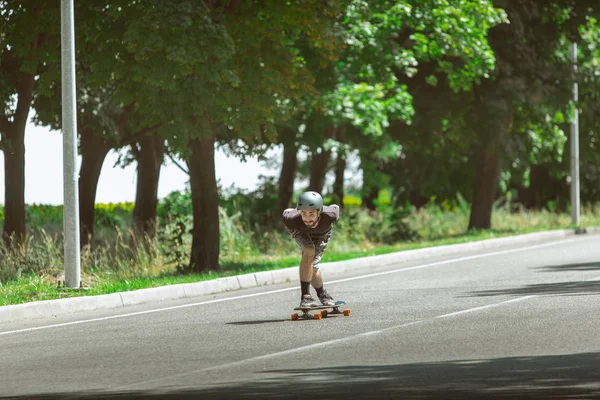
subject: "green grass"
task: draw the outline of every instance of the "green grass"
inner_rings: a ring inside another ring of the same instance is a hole
[[[220,277],[298,266],[299,257],[282,256],[271,260],[263,260],[259,259],[225,263],[223,267],[224,271],[207,274],[181,275],[167,275],[151,277],[134,277],[126,279],[116,277],[112,280],[110,275],[106,275],[87,290],[81,291],[67,291],[59,289],[48,277],[33,274],[23,277],[0,288],[0,301],[2,305],[16,304],[34,301],[47,300],[78,296],[90,296],[177,284],[198,282]],[[324,256],[323,262],[340,261],[375,255],[386,254],[414,249],[469,242],[500,237],[512,236],[514,232],[496,232],[492,231],[479,234],[467,234],[448,239],[393,245],[381,245],[368,250],[346,252],[342,253],[330,252]],[[529,228],[528,232],[537,231]]]
[[[97,237],[98,247],[93,253],[84,253],[82,259],[82,281],[87,290],[74,291],[57,288],[57,282],[62,271],[61,244],[59,239],[44,233],[32,238],[28,253],[4,258],[5,262],[2,268],[16,270],[14,279],[4,279],[0,287],[0,305],[6,305],[78,296],[97,295],[170,285],[197,282],[227,276],[298,266],[300,256],[296,246],[284,231],[266,234],[244,233],[247,237],[239,241],[248,246],[249,237],[255,242],[265,241],[249,250],[235,248],[235,236],[244,230],[236,228],[236,232],[224,232],[224,236],[230,238],[222,244],[221,262],[222,271],[203,274],[181,275],[157,244],[148,252],[128,241],[124,233],[100,230]],[[389,228],[389,222],[384,215],[367,214],[360,212],[354,216],[354,222],[341,221],[321,262],[340,261],[401,251],[491,239],[548,230],[573,228],[569,215],[559,215],[548,212],[531,212],[511,213],[503,209],[496,210],[492,221],[494,230],[464,232],[468,221],[468,212],[459,209],[445,210],[438,207],[430,207],[413,212],[404,220],[420,237],[414,240],[388,244],[381,242],[379,234]],[[590,209],[582,215],[582,226],[600,226],[600,216],[595,209]],[[182,245],[189,246],[189,239]]]

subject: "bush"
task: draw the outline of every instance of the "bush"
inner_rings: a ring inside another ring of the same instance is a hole
[[[281,229],[281,212],[277,209],[278,197],[278,185],[277,178],[260,175],[258,187],[255,191],[248,191],[244,189],[233,188],[225,190],[220,190],[220,196],[219,203],[224,209],[227,215],[235,215],[239,213],[239,222],[248,229],[245,230],[253,230],[260,231],[277,229]]]
[[[119,203],[99,203],[95,205],[95,217],[94,224],[97,226],[126,227],[130,222],[135,204],[132,202],[123,202]],[[64,210],[62,205],[54,206],[55,205],[33,204],[31,205],[26,205],[26,223],[28,227],[35,228],[42,228],[51,225],[63,225],[63,220]],[[0,204],[0,220],[3,226],[4,216],[4,206]]]
[[[160,201],[157,209],[158,229],[158,239],[162,250],[168,262],[173,264],[179,270],[185,269],[188,261],[192,242],[193,216],[191,192],[187,190],[184,192],[172,192]]]
[[[119,203],[101,203],[95,205],[95,209],[94,224],[101,226],[126,227],[131,220],[135,203],[131,202],[123,202]]]

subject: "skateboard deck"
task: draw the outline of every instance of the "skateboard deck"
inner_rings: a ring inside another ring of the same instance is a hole
[[[350,309],[345,309],[340,311],[339,307],[347,303],[343,301],[336,301],[334,305],[320,305],[312,307],[298,307],[294,308],[294,311],[302,311],[302,314],[293,312],[292,316],[292,320],[298,320],[299,318],[308,319],[321,319],[329,315],[338,314],[342,314],[345,316],[350,316]],[[320,311],[311,315],[309,312],[313,310]],[[332,311],[328,312],[327,309],[332,309]]]

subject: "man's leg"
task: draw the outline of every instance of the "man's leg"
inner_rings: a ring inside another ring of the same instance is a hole
[[[313,279],[313,265],[312,265],[315,255],[315,251],[314,247],[305,247],[302,251],[302,258],[300,264],[299,270],[302,295],[301,304],[308,305],[315,305],[317,304],[314,300],[310,294],[310,286]]]
[[[327,244],[329,238],[327,236],[326,240],[322,241],[319,246],[316,252],[314,259],[312,263],[313,267],[313,271],[311,283],[315,289],[320,301],[324,305],[333,305],[335,302],[333,298],[328,294],[324,287],[322,276],[318,268],[318,264],[319,264],[326,248]]]
[[[320,288],[321,291],[323,287],[323,281],[321,273],[318,269],[317,269],[313,271],[311,283],[313,287],[317,290],[317,295],[318,293]]]
[[[299,269],[300,275],[300,281],[310,284],[313,278],[313,261],[315,254],[315,249],[312,247],[305,247],[302,251],[302,257]]]

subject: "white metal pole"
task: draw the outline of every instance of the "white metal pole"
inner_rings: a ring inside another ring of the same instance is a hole
[[[571,125],[571,174],[571,195],[572,217],[572,222],[578,227],[580,223],[580,187],[579,164],[579,111],[577,101],[578,103],[578,85],[576,80],[573,86],[573,100],[575,104],[574,116]],[[576,74],[577,72],[577,43],[573,42],[571,48],[571,57],[573,64],[573,69]]]
[[[61,55],[62,65],[61,69],[62,81],[62,120],[63,142],[63,164],[64,212],[63,222],[64,234],[64,254],[65,286],[69,288],[77,288],[81,287],[80,270],[79,207],[78,191],[77,150],[76,86],[74,24],[74,7],[73,0],[61,0]]]

